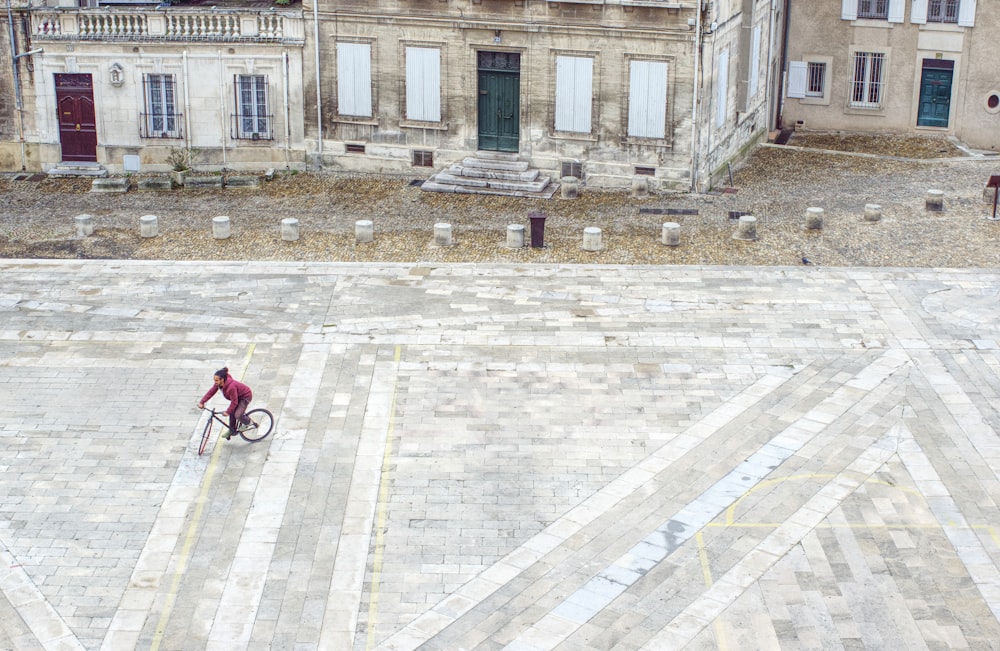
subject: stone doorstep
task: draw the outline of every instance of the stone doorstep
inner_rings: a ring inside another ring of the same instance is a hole
[[[436,174],[432,177],[435,182],[440,184],[465,185],[472,187],[486,187],[490,184],[487,180],[471,178],[444,172]]]
[[[529,163],[526,161],[503,161],[485,160],[469,157],[463,160],[462,165],[468,168],[495,170],[513,172],[526,172],[529,168]]]
[[[458,176],[462,176],[472,178],[479,178],[498,179],[516,181],[524,181],[528,182],[536,180],[540,173],[539,169],[530,169],[524,172],[510,172],[481,169],[472,169],[463,167],[460,165],[454,165],[447,170],[447,173]]]
[[[460,194],[474,194],[491,195],[510,196],[530,198],[549,199],[553,196],[558,189],[559,184],[551,183],[545,187],[543,191],[529,191],[502,189],[493,187],[485,188],[478,188],[460,185],[445,184],[441,184],[431,181],[426,181],[423,187],[426,191],[451,193]]]
[[[519,161],[519,154],[512,152],[502,152],[494,151],[480,150],[475,152],[475,157],[479,159],[486,160],[499,161],[514,162]]]
[[[95,178],[92,183],[91,193],[124,193],[128,191],[129,187],[129,180],[125,178]]]

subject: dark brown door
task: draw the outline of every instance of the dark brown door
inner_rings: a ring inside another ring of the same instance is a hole
[[[97,161],[97,145],[96,120],[93,93],[92,77],[88,74],[56,74],[55,79],[62,161]]]

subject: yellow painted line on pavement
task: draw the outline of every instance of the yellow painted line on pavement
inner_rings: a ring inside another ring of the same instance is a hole
[[[701,564],[706,587],[711,588],[714,581],[702,531],[698,530],[695,535],[695,539]],[[728,647],[724,628],[720,617],[713,619],[713,627],[716,639],[717,647],[720,651],[727,651]]]
[[[150,651],[158,651],[176,600],[181,580],[186,570],[187,566],[200,524],[205,505],[208,499],[208,493],[218,465],[218,459],[223,446],[215,445],[209,461],[188,529],[162,613],[156,627]],[[255,349],[255,344],[251,343],[243,362],[243,366],[240,375],[240,381],[244,378]]]
[[[384,555],[384,535],[386,524],[390,483],[390,473],[392,461],[392,441],[394,433],[395,407],[398,383],[398,372],[394,379],[390,407],[378,498],[377,514],[375,526],[376,530],[376,539],[373,560],[372,583],[367,626],[367,632],[366,649],[372,649],[375,641],[377,610]],[[397,368],[401,357],[401,346],[396,345],[394,355],[394,362]]]

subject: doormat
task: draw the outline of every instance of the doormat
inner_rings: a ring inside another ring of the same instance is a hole
[[[35,174],[25,179],[31,182],[38,182],[43,180],[47,178],[47,174]]]
[[[416,187],[421,187],[424,182],[424,180],[420,179],[414,179],[409,182],[409,186]]]
[[[684,208],[663,208],[648,207],[639,209],[639,214],[670,215],[698,215],[699,213],[698,209]]]
[[[29,178],[29,174],[18,174],[12,179],[15,181],[21,181],[25,180]]]

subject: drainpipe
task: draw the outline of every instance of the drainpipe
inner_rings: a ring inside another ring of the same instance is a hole
[[[6,5],[12,58],[13,76],[15,91],[15,105],[18,115],[18,130],[22,167],[22,171],[26,170],[26,146],[24,132],[24,122],[21,83],[18,64],[20,58],[42,53],[44,49],[40,48],[19,54],[17,52],[16,40],[12,13],[11,0],[7,0]]]
[[[313,7],[314,27],[314,38],[316,81],[316,97],[317,117],[318,135],[317,152],[320,159],[320,165],[322,165],[323,139],[322,107],[321,96],[321,79],[320,66],[321,62],[320,51],[319,26],[318,15],[318,0],[312,0]]]
[[[691,192],[698,193],[698,166],[699,126],[700,122],[698,113],[700,78],[699,72],[701,43],[701,0],[696,0],[696,10],[694,40],[694,64],[692,102],[691,169]]]
[[[226,145],[227,139],[225,135],[226,127],[225,104],[226,104],[225,95],[225,91],[220,94],[221,131],[222,159],[222,170],[225,171],[227,164],[227,150]],[[220,77],[219,84],[220,89],[226,88],[225,83],[225,75],[223,57],[221,48],[218,51],[218,61]],[[239,88],[235,91],[239,94]]]
[[[184,138],[186,147],[190,152],[191,146],[191,111],[189,89],[188,53],[186,48],[182,52],[182,70],[184,78],[184,94],[185,116],[185,134]]]
[[[290,118],[289,95],[289,60],[287,51],[283,51],[284,78],[283,88],[284,96],[284,110],[285,132],[285,155],[286,169],[289,169],[290,153]]]
[[[783,29],[781,49],[780,66],[778,81],[778,95],[776,104],[777,108],[775,119],[776,119],[776,128],[782,128],[784,97],[784,80],[786,72],[787,58],[787,51],[789,38],[790,20],[790,0],[785,0],[783,12]]]

